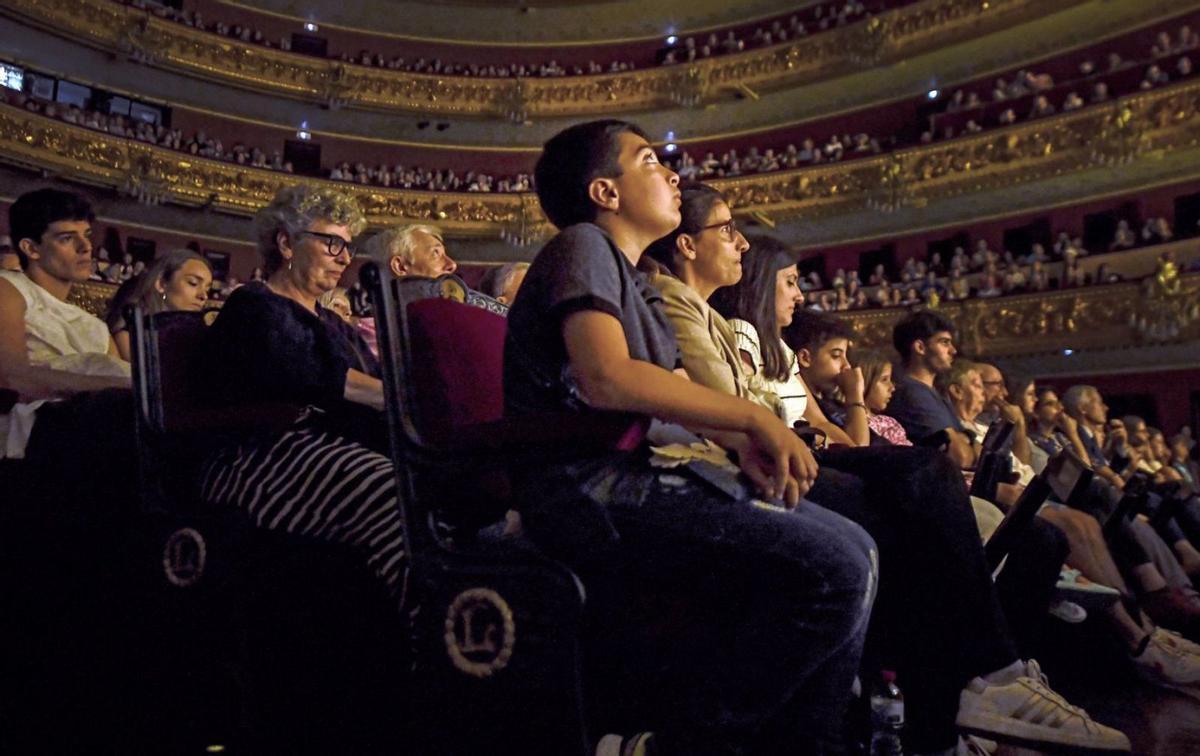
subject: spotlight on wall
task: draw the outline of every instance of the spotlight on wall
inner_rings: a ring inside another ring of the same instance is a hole
[[[664,147],[664,151],[668,153],[674,153],[677,149],[677,145],[674,143],[667,143]]]
[[[1062,354],[1065,356],[1070,356],[1074,354],[1074,350],[1069,348],[1066,348],[1062,350]]]
[[[670,46],[676,44],[679,38],[673,34],[666,37],[666,44]]]
[[[296,132],[296,137],[301,140],[307,141],[311,139],[311,134],[308,130],[301,129]]]
[[[938,89],[935,88],[928,91],[927,96],[928,100],[936,100],[940,93]]]
[[[319,28],[317,24],[314,22],[309,21],[304,23],[303,27],[305,31],[310,32],[317,32]]]

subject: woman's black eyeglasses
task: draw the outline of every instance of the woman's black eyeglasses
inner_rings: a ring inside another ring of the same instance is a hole
[[[697,233],[713,229],[719,229],[720,234],[729,240],[733,240],[737,232],[737,223],[735,219],[731,219],[702,227],[698,229]]]
[[[337,235],[305,230],[298,234],[311,236],[325,241],[326,247],[326,253],[331,257],[339,257],[345,250],[352,258],[355,253],[355,247],[351,242]]]

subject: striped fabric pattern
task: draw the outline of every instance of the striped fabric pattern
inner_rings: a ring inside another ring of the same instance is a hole
[[[313,428],[303,427],[288,431],[278,437],[243,442],[223,449],[209,462],[203,475],[201,491],[205,501],[218,505],[232,505],[244,510],[258,527],[351,545],[363,552],[370,568],[403,607],[408,564],[404,551],[402,515],[398,503],[391,461],[386,457],[336,435]]]

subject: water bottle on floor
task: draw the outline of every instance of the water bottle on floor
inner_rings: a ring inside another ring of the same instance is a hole
[[[870,698],[871,722],[871,731],[870,752],[871,756],[901,756],[903,752],[901,740],[901,732],[905,722],[903,696],[895,682],[897,674],[890,670],[885,670],[880,673],[880,678],[872,688]]]

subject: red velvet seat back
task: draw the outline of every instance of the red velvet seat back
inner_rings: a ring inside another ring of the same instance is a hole
[[[456,442],[465,445],[505,447],[509,445],[554,447],[557,452],[630,450],[637,447],[645,435],[648,419],[616,413],[598,413],[590,417],[561,413],[550,416],[504,420],[503,383],[503,358],[507,319],[486,310],[449,299],[433,298],[412,302],[408,310],[410,348],[413,354],[410,380],[414,381],[414,415],[419,431],[434,443]]]
[[[436,441],[452,438],[456,431],[500,420],[503,416],[503,354],[507,323],[506,318],[483,309],[448,299],[434,298],[413,302],[408,309],[410,343],[412,354],[411,379],[415,381],[415,418],[421,432]]]

